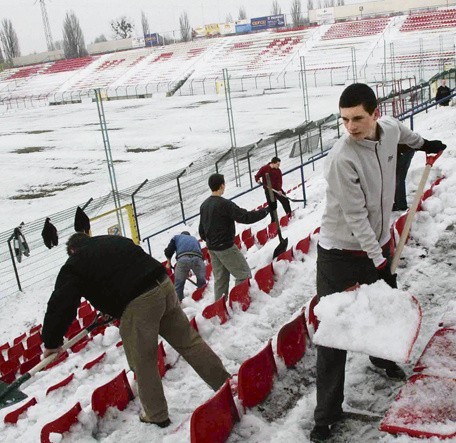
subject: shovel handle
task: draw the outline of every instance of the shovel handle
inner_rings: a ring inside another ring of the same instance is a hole
[[[394,274],[397,268],[399,261],[401,255],[407,238],[410,231],[413,220],[422,196],[424,191],[424,187],[428,178],[431,169],[435,161],[439,158],[443,151],[441,151],[435,155],[426,154],[426,165],[418,187],[412,204],[409,210],[401,237],[397,246],[395,254],[392,261],[391,268],[391,273]]]
[[[81,331],[71,339],[64,343],[61,348],[63,352],[70,348],[77,343],[83,338],[88,335],[91,331],[100,326],[110,323],[114,318],[110,317],[106,320],[100,321],[101,316],[97,316],[91,324]],[[31,369],[25,375],[31,377],[51,363],[61,354],[56,352],[43,359],[43,360]]]
[[[271,202],[276,202],[276,199],[273,191],[274,191],[272,187],[270,178],[269,173],[265,173],[266,178],[266,182]],[[277,231],[279,236],[280,242],[283,242],[283,240],[281,232],[279,220],[278,219],[277,210],[276,208],[273,212],[274,217],[277,227]]]

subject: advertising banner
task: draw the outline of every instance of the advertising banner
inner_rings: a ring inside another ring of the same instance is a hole
[[[267,25],[268,17],[259,17],[257,18],[252,18],[251,21],[251,30],[254,31],[264,30],[267,29]]]
[[[238,33],[246,33],[251,32],[252,28],[251,29],[251,24],[250,20],[246,19],[247,20],[239,20],[235,22],[235,32]]]
[[[220,35],[220,31],[218,22],[213,24],[209,24],[205,25],[206,35],[207,36],[215,36]]]
[[[334,8],[326,8],[322,9],[317,9],[316,12],[316,20],[319,25],[327,24],[331,24],[335,23],[334,12]]]
[[[193,38],[197,38],[206,37],[206,31],[205,27],[197,27],[192,30],[192,34]]]
[[[145,46],[147,47],[156,46],[160,45],[160,41],[159,34],[155,33],[151,34],[146,34],[145,37]]]
[[[276,28],[285,26],[285,15],[283,14],[278,14],[280,15],[268,16],[267,19],[267,27],[270,28]]]
[[[282,13],[278,15],[261,17],[251,19],[251,25],[252,31],[256,31],[268,29],[272,28],[276,28],[285,26],[285,17]]]
[[[219,26],[220,34],[223,35],[235,34],[236,32],[235,23],[222,23],[224,24],[219,24]]]

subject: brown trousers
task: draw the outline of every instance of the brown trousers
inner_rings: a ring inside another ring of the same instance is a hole
[[[156,422],[160,422],[168,419],[168,410],[162,384],[157,365],[158,345],[158,335],[162,336],[176,351],[180,353],[206,383],[216,392],[230,376],[219,358],[190,325],[188,318],[182,310],[172,282],[167,278],[158,286],[134,299],[128,305],[121,318],[120,325],[120,334],[122,338],[127,360],[131,369],[135,372],[138,386],[139,396],[147,419]]]

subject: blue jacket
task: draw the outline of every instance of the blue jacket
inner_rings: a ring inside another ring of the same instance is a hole
[[[168,245],[165,249],[164,252],[167,259],[171,259],[174,253],[176,253],[176,260],[177,260],[184,255],[193,255],[202,258],[202,254],[201,247],[197,239],[190,235],[182,234],[178,234],[173,237]]]

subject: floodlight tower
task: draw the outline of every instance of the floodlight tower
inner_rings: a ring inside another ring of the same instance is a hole
[[[43,22],[48,51],[53,51],[54,49],[54,45],[51,32],[49,21],[46,8],[45,1],[46,0],[39,0],[40,3]]]

